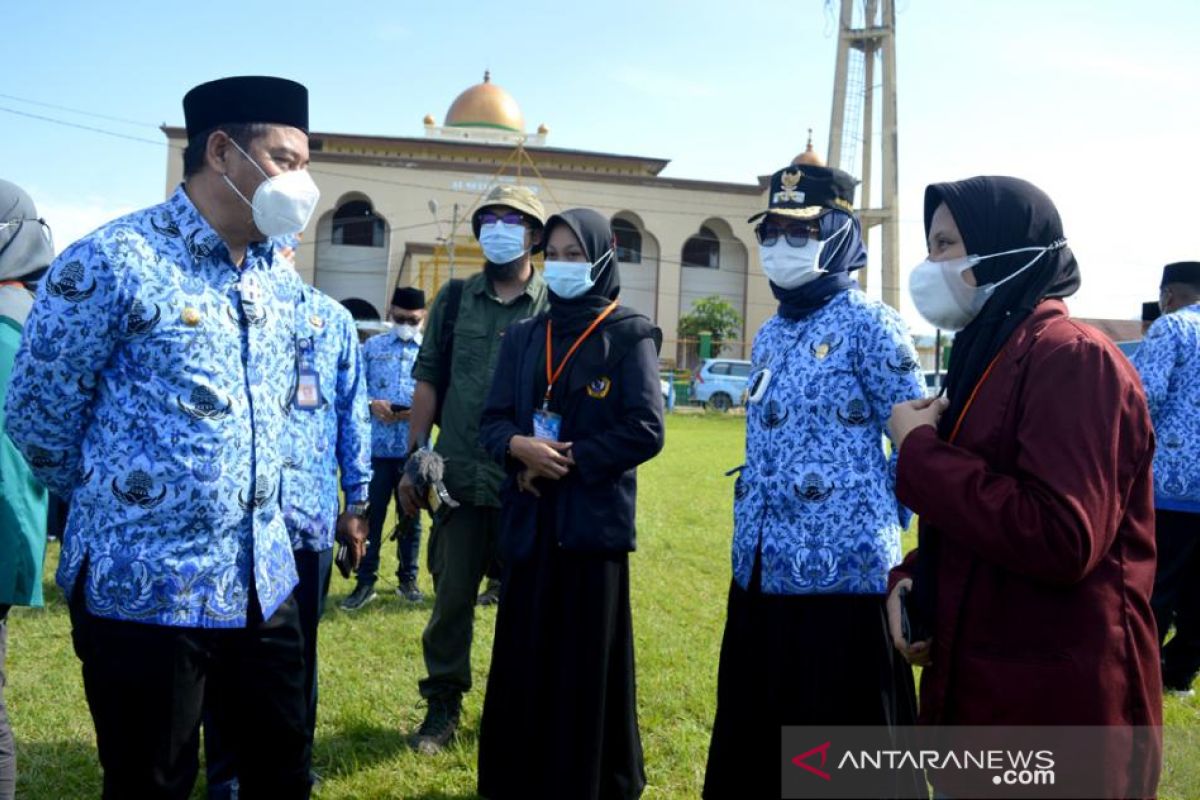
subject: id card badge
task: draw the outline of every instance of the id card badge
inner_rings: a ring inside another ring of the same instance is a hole
[[[295,398],[295,406],[300,409],[307,410],[314,410],[320,406],[320,394],[319,377],[314,364],[312,339],[304,338],[298,343],[297,364],[297,388]]]
[[[535,438],[558,442],[563,418],[559,415],[544,409],[537,409],[533,413],[534,432]]]

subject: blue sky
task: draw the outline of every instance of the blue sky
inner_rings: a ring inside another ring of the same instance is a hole
[[[666,175],[747,182],[778,168],[803,148],[806,128],[813,127],[818,152],[825,153],[836,41],[836,10],[820,0],[746,2],[622,0],[598,4],[532,2],[510,3],[300,2],[100,3],[74,1],[6,4],[3,19],[6,69],[0,92],[0,175],[27,188],[56,231],[59,247],[113,215],[163,199],[167,153],[163,145],[124,140],[10,113],[36,114],[159,142],[158,123],[182,124],[181,97],[193,84],[228,74],[281,74],[310,87],[314,130],[402,136],[421,136],[421,118],[430,112],[440,121],[456,93],[479,80],[485,68],[520,101],[529,129],[546,122],[554,146],[671,158]],[[919,212],[924,184],[978,174],[1012,174],[1034,181],[1055,198],[1084,273],[1084,288],[1071,304],[1077,315],[1136,317],[1143,299],[1154,299],[1162,263],[1200,256],[1195,185],[1200,175],[1200,57],[1192,39],[1200,26],[1200,3],[1184,0],[1137,4],[1112,0],[1012,0],[986,3],[957,0],[897,0],[902,280],[924,254]],[[31,104],[27,99],[121,119],[101,119]]]

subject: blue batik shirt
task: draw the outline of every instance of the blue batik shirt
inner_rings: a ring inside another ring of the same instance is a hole
[[[294,400],[286,406],[290,426],[283,472],[283,510],[293,548],[319,551],[332,548],[339,507],[339,478],[347,503],[366,503],[371,474],[371,435],[366,384],[354,321],[346,309],[321,292],[306,286],[296,309],[296,364],[300,363],[304,351],[310,347],[319,388],[318,407],[306,410]]]
[[[746,462],[736,481],[732,554],[734,579],[748,589],[757,553],[761,552],[761,590],[769,595],[885,593],[888,570],[900,561],[900,534],[910,515],[895,498],[895,456],[885,452],[886,424],[894,404],[925,396],[922,375],[909,334],[896,311],[854,289],[843,292],[803,320],[770,317],[756,336],[752,352],[751,395],[747,410]]]
[[[41,284],[14,367],[7,405],[7,431],[45,484],[71,504],[57,576],[58,584],[70,595],[83,572],[83,598],[95,616],[173,626],[216,628],[245,626],[253,585],[263,618],[268,618],[291,593],[298,579],[279,496],[286,431],[284,408],[292,390],[295,306],[301,282],[290,267],[277,262],[267,242],[248,247],[241,270],[232,263],[227,247],[180,186],[165,203],[117,219],[73,244],[56,260]]]
[[[1153,463],[1156,508],[1200,514],[1200,304],[1193,304],[1161,317],[1152,324],[1132,360],[1141,377],[1155,430],[1156,446]]]
[[[405,342],[392,331],[374,335],[363,344],[363,358],[365,362],[369,397],[373,400],[384,400],[411,408],[416,382],[411,374],[420,349],[422,339],[419,334],[413,341]],[[378,458],[404,458],[407,454],[407,440],[409,427],[407,422],[386,423],[372,416],[372,456]]]

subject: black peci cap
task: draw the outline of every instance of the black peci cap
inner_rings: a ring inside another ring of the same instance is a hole
[[[196,86],[185,95],[183,102],[185,121],[188,138],[222,125],[232,124],[261,123],[287,125],[308,132],[308,91],[303,85],[287,79],[263,76],[242,76],[218,79]]]

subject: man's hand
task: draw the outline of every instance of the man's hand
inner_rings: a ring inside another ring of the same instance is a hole
[[[399,417],[391,411],[391,403],[386,400],[376,399],[370,401],[370,411],[373,417],[382,422],[387,424],[391,424],[399,420]],[[405,419],[407,419],[407,411],[405,413]]]
[[[926,425],[936,428],[942,414],[949,405],[949,401],[945,397],[917,399],[894,405],[888,422],[889,432],[897,451],[902,447],[904,441],[911,432],[917,428]]]
[[[368,535],[368,525],[365,519],[349,512],[343,512],[337,519],[335,535],[337,540],[346,544],[349,550],[351,568],[357,568],[366,551]]]
[[[557,442],[525,436],[513,436],[509,443],[510,451],[514,457],[523,463],[531,474],[530,478],[544,477],[553,480],[559,480],[567,474],[575,462],[569,451],[572,446],[571,442]]]
[[[901,620],[901,592],[906,590],[911,591],[912,579],[906,578],[899,581],[888,597],[886,604],[890,632],[895,647],[911,665],[926,666],[931,663],[930,640],[908,644],[903,635],[903,628]]]
[[[410,518],[416,517],[422,508],[428,509],[427,499],[423,497],[406,471],[396,488],[396,495],[400,503],[403,513]]]

